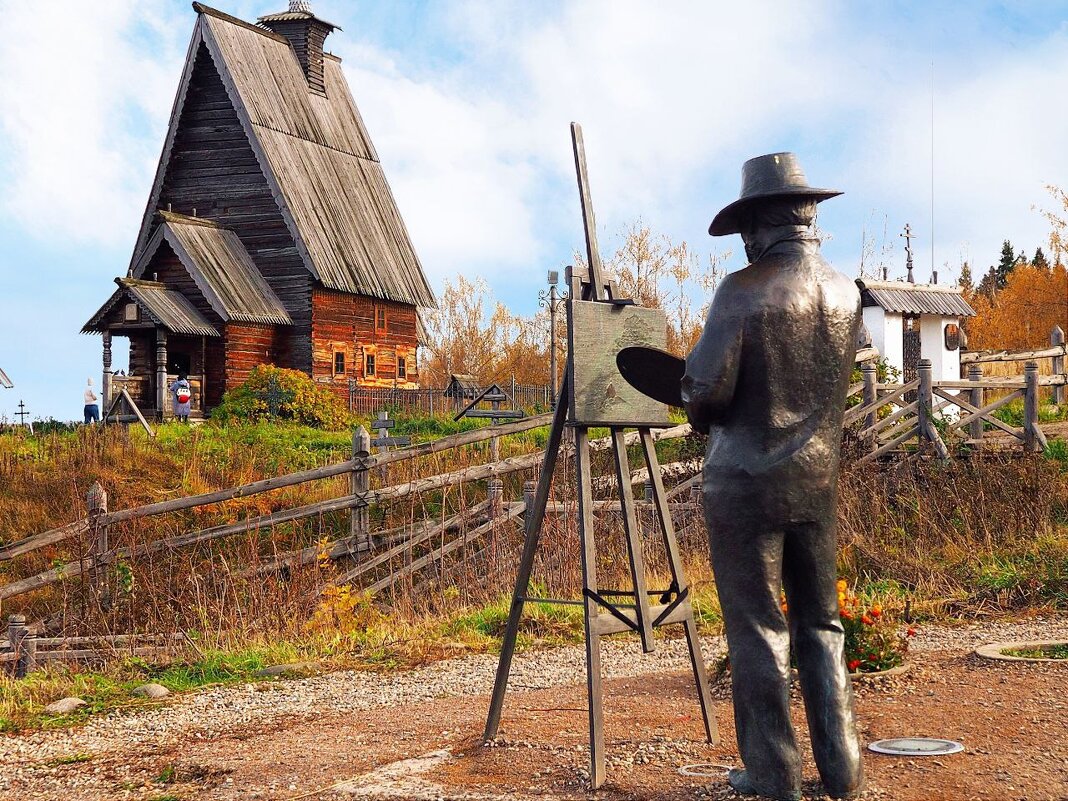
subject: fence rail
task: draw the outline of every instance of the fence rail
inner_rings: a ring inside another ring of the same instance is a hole
[[[379,388],[361,387],[354,381],[349,382],[349,410],[360,415],[373,415],[384,408],[429,416],[451,416],[467,402],[447,395],[444,388]],[[550,386],[520,384],[513,381],[502,386],[508,392],[514,408],[530,413],[546,412],[552,408],[553,398]]]

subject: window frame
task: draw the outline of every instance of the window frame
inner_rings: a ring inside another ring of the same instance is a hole
[[[332,375],[336,377],[339,376],[343,376],[347,374],[346,365],[346,354],[344,350],[334,348],[332,356]],[[339,357],[340,357],[341,367],[340,371],[338,368]]]
[[[397,355],[396,360],[396,373],[397,379],[406,381],[408,380],[407,371],[407,357],[402,355]]]
[[[364,378],[371,378],[376,377],[377,364],[376,357],[376,353],[372,351],[364,352]]]
[[[386,333],[388,328],[388,315],[386,306],[383,304],[375,304],[374,309],[374,327],[375,333]]]

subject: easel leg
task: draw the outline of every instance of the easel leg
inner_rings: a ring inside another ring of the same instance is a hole
[[[605,780],[605,762],[603,720],[603,696],[601,679],[600,648],[600,635],[597,621],[599,613],[597,604],[589,594],[584,593],[584,621],[586,640],[588,706],[590,753],[590,779],[592,788],[597,789]],[[587,429],[577,426],[574,430],[578,496],[579,530],[582,552],[583,589],[597,591],[597,564],[593,506],[591,464]]]
[[[663,538],[672,579],[680,593],[687,589],[687,584],[661,474],[650,429],[642,428],[639,433],[653,491],[653,498]],[[686,600],[687,613],[683,622],[691,664],[708,741],[713,744],[719,743],[718,727],[712,707],[706,671],[691,600]]]
[[[638,528],[636,512],[630,480],[630,470],[623,429],[612,427],[611,432],[623,522],[635,599],[635,613],[643,651],[648,654],[654,650],[654,646],[649,609],[641,534]]]
[[[496,737],[498,729],[520,622],[542,528],[554,471],[561,444],[568,404],[566,399],[570,380],[570,371],[565,369],[547,444],[546,453],[531,509],[525,510],[525,542],[521,557],[493,689],[484,735],[484,739],[489,740]]]

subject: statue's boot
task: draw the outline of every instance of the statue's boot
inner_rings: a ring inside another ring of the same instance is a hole
[[[773,789],[760,787],[752,779],[746,770],[734,768],[728,772],[728,781],[731,787],[737,792],[744,795],[753,795],[773,799],[777,801],[800,801],[802,794],[800,789]]]

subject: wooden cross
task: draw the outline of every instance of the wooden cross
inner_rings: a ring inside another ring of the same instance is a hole
[[[24,403],[21,399],[18,405],[19,411],[14,415],[20,418],[20,425],[26,425],[25,418],[31,413],[25,411],[25,407]]]
[[[407,446],[411,444],[411,436],[389,436],[389,430],[396,426],[396,421],[389,418],[388,411],[383,410],[379,412],[376,420],[372,421],[372,425],[378,436],[370,441],[371,445],[378,448],[379,453],[385,453],[390,446]]]

